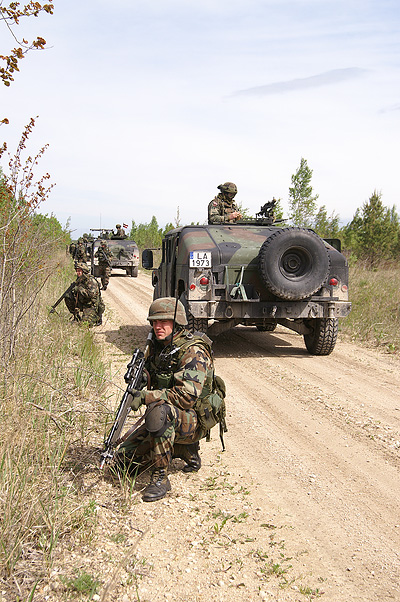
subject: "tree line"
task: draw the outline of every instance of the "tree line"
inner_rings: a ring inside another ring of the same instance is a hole
[[[399,217],[394,206],[390,208],[384,206],[381,193],[374,190],[369,198],[356,211],[351,221],[340,228],[340,216],[335,212],[329,215],[325,205],[317,207],[318,194],[314,193],[311,183],[312,173],[305,158],[301,158],[300,166],[292,177],[289,192],[289,220],[295,226],[313,228],[322,238],[337,238],[341,240],[343,250],[352,261],[362,260],[373,267],[382,261],[399,260],[400,246],[400,226]]]
[[[400,257],[400,222],[395,206],[389,208],[384,206],[381,193],[374,190],[369,198],[356,211],[351,221],[345,225],[340,226],[340,216],[335,212],[329,214],[325,205],[318,206],[317,202],[319,195],[314,192],[311,181],[313,172],[309,167],[306,159],[301,158],[300,165],[296,172],[292,175],[288,194],[289,208],[289,215],[285,218],[282,203],[282,199],[278,199],[275,206],[275,216],[277,220],[281,220],[281,225],[292,225],[304,228],[311,228],[321,237],[327,239],[340,239],[342,250],[353,264],[359,260],[372,267],[383,261],[398,261]],[[141,223],[137,224],[133,221],[128,237],[136,242],[140,249],[160,247],[165,233],[171,229],[180,225],[179,208],[178,209],[175,224],[169,223],[164,227],[160,227],[155,216],[147,223]],[[240,206],[240,210],[246,218],[251,217],[247,209]]]

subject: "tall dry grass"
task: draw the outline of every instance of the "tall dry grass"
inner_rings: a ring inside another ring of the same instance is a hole
[[[69,322],[61,305],[62,316],[47,313],[50,302],[56,299],[71,280],[71,267],[66,260],[39,295],[35,304],[36,314],[34,324],[21,329],[14,351],[12,361],[8,361],[0,387],[2,410],[0,420],[0,510],[2,519],[0,526],[0,566],[2,587],[8,594],[7,600],[27,600],[36,583],[48,576],[59,539],[73,534],[87,541],[94,523],[93,508],[80,496],[70,460],[72,450],[87,447],[94,428],[99,442],[102,440],[107,412],[104,408],[105,370],[99,349],[94,343],[92,330]]]
[[[361,262],[350,268],[349,291],[352,308],[350,315],[345,319],[341,321],[340,327],[342,332],[356,341],[382,348],[391,353],[399,353],[400,349],[400,265],[390,265],[383,263],[380,267],[373,269],[365,267]]]

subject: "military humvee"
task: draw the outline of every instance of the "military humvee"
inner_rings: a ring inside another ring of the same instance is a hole
[[[113,231],[108,229],[97,229],[101,231],[100,238],[95,240],[92,247],[91,258],[92,274],[96,277],[100,276],[100,271],[98,263],[98,259],[95,255],[103,239],[105,239],[112,254],[111,263],[111,269],[117,268],[124,270],[128,276],[138,277],[139,255],[139,250],[135,241],[113,235]]]
[[[162,256],[160,266],[153,270],[154,299],[164,296],[172,296],[180,299],[186,308],[189,328],[205,332],[212,337],[239,324],[253,325],[260,331],[272,331],[280,324],[302,335],[307,349],[313,355],[329,355],[333,350],[337,339],[338,319],[348,315],[351,308],[348,293],[348,264],[340,249],[340,240],[324,240],[310,229],[281,226],[261,217],[230,225],[194,225],[179,227],[168,232],[162,242]],[[153,254],[150,248],[142,253],[142,265],[147,269],[153,269]]]

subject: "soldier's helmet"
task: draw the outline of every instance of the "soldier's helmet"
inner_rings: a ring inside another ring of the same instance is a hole
[[[187,325],[187,319],[185,309],[181,302],[172,297],[164,297],[154,300],[150,306],[147,320],[151,322],[154,320],[174,320],[174,316],[176,324],[183,326]],[[175,307],[176,309],[176,317],[175,314]]]
[[[116,224],[116,228],[118,229],[121,228],[121,224]]]
[[[86,274],[90,273],[90,269],[88,265],[85,263],[81,262],[77,262],[75,265],[75,270],[80,269],[81,269],[84,274]]]
[[[232,199],[237,193],[237,187],[234,183],[230,182],[225,182],[225,183],[218,186],[217,188],[222,192],[229,195]]]

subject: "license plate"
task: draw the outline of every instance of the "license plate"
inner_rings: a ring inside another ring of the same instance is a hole
[[[211,252],[198,251],[190,252],[189,267],[198,268],[211,268],[212,264],[211,259]]]

